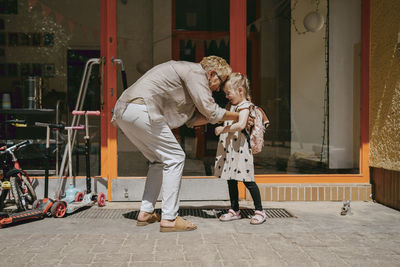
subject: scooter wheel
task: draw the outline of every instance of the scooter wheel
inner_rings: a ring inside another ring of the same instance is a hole
[[[76,192],[75,198],[75,202],[81,202],[82,201],[84,197],[84,193],[82,192],[78,192],[77,194]]]
[[[105,197],[104,193],[99,193],[97,197],[97,203],[99,207],[101,207],[105,206]]]
[[[53,217],[58,218],[63,218],[66,213],[66,204],[64,202],[58,201],[60,202],[55,202],[51,208],[51,213]]]

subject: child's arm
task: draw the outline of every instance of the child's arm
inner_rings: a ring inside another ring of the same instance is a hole
[[[222,121],[228,120],[232,120],[237,121],[239,117],[239,113],[235,112],[227,111],[226,112],[221,120]],[[201,115],[198,115],[195,121],[193,126],[199,126],[204,125],[210,122],[204,116],[200,114]]]
[[[224,126],[220,126],[215,128],[215,133],[217,136],[221,134],[221,133],[232,132],[240,131],[244,129],[246,127],[247,121],[249,114],[249,109],[246,108],[239,111],[239,117],[238,122],[235,123],[231,125]]]

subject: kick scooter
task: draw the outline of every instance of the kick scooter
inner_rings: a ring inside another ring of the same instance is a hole
[[[5,213],[0,213],[0,228],[13,224],[20,222],[33,220],[42,219],[47,216],[52,216],[56,218],[60,218],[65,216],[66,212],[67,203],[62,200],[55,200],[47,198],[48,188],[48,164],[46,164],[45,177],[45,199],[35,200],[32,205],[32,210],[25,211],[11,214]],[[46,146],[47,151],[46,154],[48,153],[49,147],[50,129],[67,129],[70,138],[72,130],[83,130],[84,126],[65,127],[61,124],[36,123],[36,126],[47,127]],[[72,174],[72,165],[70,161],[70,178]],[[70,142],[68,142],[67,149],[70,149]],[[71,150],[69,150],[69,154],[71,155]]]
[[[73,111],[72,114],[80,116],[83,115],[85,116],[85,134],[84,138],[85,144],[86,170],[86,191],[80,191],[71,184],[69,188],[65,191],[65,197],[61,201],[67,204],[66,207],[66,213],[70,214],[83,207],[92,206],[96,203],[100,207],[105,206],[105,194],[103,193],[95,194],[97,193],[92,192],[91,187],[90,162],[90,142],[89,131],[88,116],[100,116],[100,111]],[[70,157],[69,162],[70,174],[72,169],[71,159]]]

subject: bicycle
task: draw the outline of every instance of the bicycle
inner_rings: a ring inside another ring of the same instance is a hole
[[[26,140],[17,144],[7,148],[6,146],[0,147],[0,152],[1,166],[3,173],[2,184],[9,181],[11,187],[2,188],[0,196],[0,210],[4,207],[4,203],[10,189],[18,210],[28,210],[30,205],[32,205],[37,198],[36,194],[32,186],[29,176],[25,171],[21,169],[17,158],[14,153],[19,149],[27,145],[33,143],[29,140]]]

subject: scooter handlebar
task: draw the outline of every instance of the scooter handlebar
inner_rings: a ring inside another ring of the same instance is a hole
[[[100,116],[101,112],[100,114],[100,111],[80,111],[74,110],[73,112],[72,110],[72,115],[83,115],[87,114],[89,116]]]
[[[65,127],[65,129],[66,129],[69,130],[67,129],[78,130],[84,130],[85,128],[83,125],[81,126],[75,126]]]
[[[35,122],[35,126],[42,127],[49,127],[51,129],[59,129],[61,130],[65,128],[65,125],[63,124],[46,123],[39,122]]]

